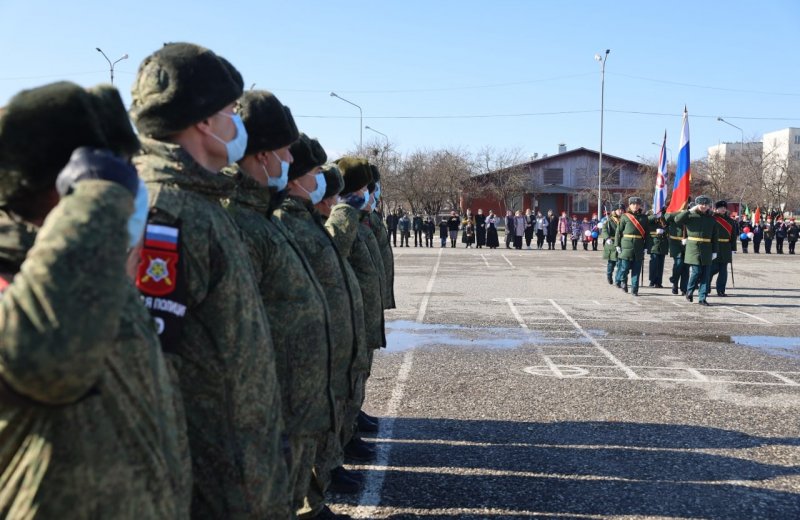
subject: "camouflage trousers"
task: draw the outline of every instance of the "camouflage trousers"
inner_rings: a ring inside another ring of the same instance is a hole
[[[306,498],[306,503],[311,511],[315,514],[322,510],[326,502],[325,498],[331,483],[331,471],[342,465],[344,461],[343,446],[341,442],[341,431],[343,423],[342,419],[345,411],[347,401],[343,399],[336,399],[336,414],[337,422],[335,430],[320,435],[317,441],[314,467]]]
[[[310,483],[312,478],[312,474],[316,452],[316,448],[319,436],[296,435],[289,438],[291,450],[291,459],[289,467],[289,483],[293,509],[298,517],[310,515],[311,510],[306,500]]]

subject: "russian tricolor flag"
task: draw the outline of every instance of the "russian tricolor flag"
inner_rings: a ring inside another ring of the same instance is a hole
[[[173,227],[152,224],[148,224],[146,228],[144,247],[154,247],[159,249],[172,250],[177,250],[178,236],[178,229]]]
[[[685,106],[684,109],[679,151],[676,172],[671,200],[666,212],[671,213],[680,211],[686,208],[690,195],[690,184],[691,180],[688,112]]]
[[[654,213],[659,213],[664,208],[667,192],[666,184],[667,176],[666,138],[667,135],[665,130],[664,139],[661,149],[655,186],[655,190],[652,208]]]

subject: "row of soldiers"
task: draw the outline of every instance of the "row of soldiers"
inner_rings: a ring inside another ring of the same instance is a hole
[[[621,202],[602,225],[601,239],[604,244],[603,258],[607,261],[606,277],[608,282],[635,296],[638,292],[645,253],[650,254],[650,287],[662,287],[662,276],[666,254],[674,259],[670,280],[673,294],[681,293],[689,302],[694,302],[694,292],[698,292],[698,304],[706,306],[710,305],[707,300],[713,278],[717,275],[716,290],[719,297],[726,297],[728,267],[736,250],[737,226],[727,213],[727,201],[718,201],[712,211],[712,200],[706,196],[698,196],[685,210],[673,213],[642,213],[643,201],[638,197],[629,197],[627,209]],[[627,280],[630,273],[630,288]]]
[[[341,467],[345,457],[364,462],[375,458],[375,451],[357,432],[378,430],[377,420],[360,411],[375,349],[385,347],[384,310],[394,307],[392,253],[381,217],[373,211],[380,197],[380,172],[365,160],[349,156],[330,163],[320,143],[299,132],[290,110],[268,91],[243,91],[243,78],[231,63],[206,48],[186,43],[167,44],[141,62],[132,91],[132,107],[127,112],[117,91],[108,85],[87,89],[63,81],[18,93],[0,113],[0,386],[1,518],[232,519],[347,518],[333,513],[324,500],[332,485],[345,492],[357,492],[360,476]]]

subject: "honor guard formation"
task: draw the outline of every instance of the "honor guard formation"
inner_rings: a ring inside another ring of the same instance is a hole
[[[380,195],[380,171],[364,159],[349,156],[330,161],[319,141],[300,132],[289,108],[267,90],[243,90],[243,78],[230,62],[208,49],[190,43],[170,43],[141,62],[132,90],[132,106],[127,111],[117,90],[108,85],[87,89],[63,81],[20,92],[0,111],[0,322],[3,340],[0,364],[2,479],[1,518],[148,519],[189,518],[240,519],[347,518],[325,505],[328,492],[357,493],[362,487],[361,476],[342,467],[345,460],[368,464],[377,454],[359,433],[379,431],[378,421],[361,411],[375,350],[386,346],[383,310],[393,308],[393,255],[382,217],[375,211]]]

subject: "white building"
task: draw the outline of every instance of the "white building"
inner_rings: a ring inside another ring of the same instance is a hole
[[[763,134],[763,151],[765,163],[771,162],[784,163],[788,162],[789,160],[800,161],[800,128],[787,128]]]
[[[749,158],[761,158],[763,151],[762,142],[725,142],[708,148],[708,157],[709,161],[717,161],[736,160],[744,155]]]

